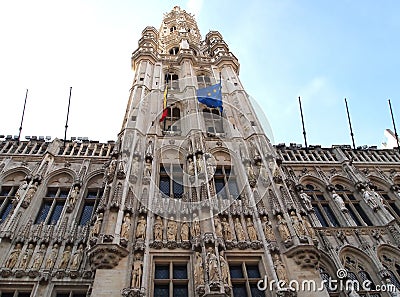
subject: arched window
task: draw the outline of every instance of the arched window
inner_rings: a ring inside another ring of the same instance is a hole
[[[316,185],[312,184],[307,184],[305,187],[305,191],[311,198],[312,205],[316,215],[318,219],[323,227],[331,227],[331,226],[335,227],[340,226],[339,222],[330,204],[330,201]]]
[[[348,212],[358,227],[359,226],[367,225],[369,226],[373,226],[372,222],[360,204],[361,198],[356,197],[347,187],[341,184],[336,184],[335,186],[335,190],[338,195],[341,196],[345,204],[348,211]]]
[[[170,31],[171,33],[175,31],[176,31],[176,26],[172,26],[171,28],[170,26]]]
[[[104,189],[102,185],[102,177],[98,176],[93,178],[88,182],[87,187],[84,193],[83,205],[79,221],[79,225],[85,225],[89,223],[95,212],[99,202],[103,194]]]
[[[20,171],[19,172],[15,172],[7,176],[3,180],[0,185],[0,225],[4,221],[11,212],[13,208],[13,202],[16,195],[23,195],[23,191],[27,191],[27,183],[28,182],[24,181],[26,174]]]
[[[160,166],[160,170],[159,189],[161,193],[168,197],[179,199],[183,197],[184,192],[183,177],[183,164],[177,164],[161,163]]]
[[[168,108],[167,106],[167,116],[164,122],[165,123],[162,123],[164,132],[165,131],[177,132],[181,131],[180,122],[180,109],[177,107],[173,106],[169,106]]]
[[[240,195],[238,187],[236,175],[233,167],[226,165],[220,165],[222,166],[217,166],[213,177],[215,192],[218,198],[224,199],[228,199],[229,196],[232,199],[240,199]]]
[[[169,52],[170,55],[177,55],[179,51],[179,47],[174,47],[170,49]]]
[[[330,288],[329,284],[330,284],[332,279],[331,277],[325,268],[321,266],[319,266],[319,272],[322,280],[325,281],[324,284],[325,287],[328,292],[334,291],[333,290],[333,288]]]
[[[211,81],[210,77],[205,75],[206,74],[199,74],[197,77],[198,88],[201,89],[199,88],[204,88],[208,86],[211,86]]]
[[[391,192],[387,192],[378,186],[375,191],[376,191],[376,193],[383,197],[382,202],[392,215],[394,217],[399,219],[400,217],[399,199],[392,193]]]
[[[389,273],[389,277],[392,284],[396,286],[396,288],[400,290],[400,258],[397,253],[388,251],[389,250],[385,250],[379,253],[379,255],[380,261],[387,270]]]
[[[224,132],[223,127],[223,119],[220,110],[215,108],[210,109],[206,108],[204,109],[203,110],[203,116],[205,121],[206,131],[209,136],[212,136],[216,134],[214,133],[222,133]]]

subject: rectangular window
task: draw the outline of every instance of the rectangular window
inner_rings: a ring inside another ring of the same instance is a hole
[[[232,284],[233,294],[234,297],[241,297],[245,296],[252,297],[265,297],[265,292],[261,291],[257,288],[257,282],[261,279],[261,275],[257,261],[253,261],[251,262],[245,262],[233,263],[229,264],[229,267]]]
[[[183,197],[185,190],[183,184],[183,168],[182,164],[160,164],[160,168],[159,189],[161,193],[168,197],[179,199]]]
[[[188,273],[187,261],[178,260],[178,262],[172,262],[155,263],[154,270],[154,279],[153,296],[168,297],[185,297],[189,296],[188,287],[189,282]]]
[[[79,223],[82,226],[88,224],[93,216],[96,208],[100,199],[103,194],[103,188],[102,188],[87,189],[87,193],[85,198],[83,207]]]
[[[36,218],[35,223],[36,224],[42,223],[56,225],[61,216],[62,211],[66,202],[66,198],[68,197],[69,192],[69,188],[49,187],[47,190],[46,195],[43,199],[42,205]]]

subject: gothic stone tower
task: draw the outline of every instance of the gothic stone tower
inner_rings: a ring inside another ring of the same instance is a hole
[[[394,150],[358,149],[338,145],[328,149],[316,146],[303,149],[297,144],[272,146],[239,79],[239,63],[218,31],[211,31],[202,39],[193,16],[176,6],[164,17],[160,30],[147,26],[132,57],[134,79],[121,131],[116,142],[102,144],[97,142],[32,139],[20,142],[10,139],[0,142],[0,297],[166,296],[215,297],[240,296],[361,296],[378,297],[399,296],[378,289],[380,285],[400,287],[399,169],[400,155]],[[223,109],[211,107],[198,102],[196,90],[220,83],[222,87]],[[347,287],[335,288],[321,282],[331,280],[371,281],[370,291],[364,287],[352,292]],[[288,290],[287,285],[294,280],[301,286],[297,291]],[[165,119],[161,117],[166,108]]]

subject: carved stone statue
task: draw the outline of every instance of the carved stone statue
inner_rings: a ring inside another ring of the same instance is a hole
[[[263,216],[262,222],[264,234],[267,241],[267,242],[276,241],[276,238],[274,233],[273,232],[271,223],[268,220],[267,216]]]
[[[196,161],[197,173],[199,174],[203,172],[203,165],[202,154],[201,156],[200,154],[196,156]]]
[[[332,193],[332,197],[334,201],[339,207],[341,211],[347,211],[346,205],[345,204],[343,198],[334,191]]]
[[[374,210],[376,210],[378,207],[378,205],[376,201],[374,196],[367,190],[366,189],[362,189],[363,198],[364,200],[368,205],[370,207]]]
[[[215,233],[217,237],[223,238],[223,231],[221,222],[218,216],[214,217],[214,223],[215,229]]]
[[[186,223],[186,218],[184,218],[184,220],[181,224],[180,236],[182,241],[188,241],[189,239],[189,226],[187,222]]]
[[[116,168],[116,162],[117,162],[114,158],[110,163],[106,170],[106,177],[108,181],[109,179],[109,181],[113,179],[113,176],[115,172]]]
[[[146,229],[146,220],[144,216],[143,215],[139,218],[136,230],[136,238],[139,239],[145,239]]]
[[[287,225],[286,221],[284,219],[281,214],[279,214],[277,215],[278,225],[278,230],[281,237],[284,242],[289,241],[291,238],[290,232]]]
[[[285,267],[280,258],[278,254],[275,254],[274,257],[274,267],[276,271],[278,278],[280,281],[284,281],[287,286],[289,284],[288,279]]]
[[[299,219],[294,211],[291,211],[290,215],[293,227],[296,233],[299,237],[304,237],[306,234],[305,229],[302,223]]]
[[[127,239],[129,238],[129,234],[131,222],[130,213],[128,212],[124,215],[123,222],[121,228],[120,237],[123,239]]]
[[[145,171],[144,175],[148,177],[150,177],[152,173],[152,163],[151,159],[147,158],[146,157],[145,164]]]
[[[195,170],[194,163],[192,158],[189,158],[188,161],[188,165],[187,169],[188,167],[187,171],[189,175],[194,176],[195,174]]]
[[[141,285],[141,281],[142,273],[143,261],[141,260],[141,256],[138,252],[135,256],[135,260],[133,264],[132,275],[131,287],[140,289]]]
[[[204,278],[203,263],[201,254],[198,252],[196,252],[195,257],[194,277],[195,284],[196,286],[200,285],[204,285]]]
[[[233,240],[233,236],[231,228],[229,223],[226,218],[227,217],[223,217],[221,224],[222,224],[223,230],[223,236],[226,241],[231,241]]]
[[[45,252],[46,250],[46,246],[45,244],[41,244],[40,248],[35,255],[32,265],[32,269],[37,270],[39,270],[43,261]]]
[[[131,172],[131,174],[135,176],[138,176],[139,168],[139,156],[135,155],[132,161]]]
[[[22,269],[27,269],[29,263],[33,254],[34,249],[34,245],[30,243],[28,246],[28,247],[24,253],[23,254],[18,267]]]
[[[251,184],[255,182],[256,180],[256,176],[250,162],[246,162],[245,167],[246,172],[248,179]]]
[[[14,249],[10,254],[5,264],[5,267],[11,269],[13,269],[15,266],[17,262],[20,255],[22,246],[21,245],[20,243],[17,243]]]
[[[23,193],[26,189],[28,185],[27,181],[25,180],[23,180],[19,186],[19,187],[15,195],[15,203],[18,203],[20,201],[21,197],[23,194]]]
[[[34,182],[29,188],[26,194],[25,199],[24,198],[25,203],[29,204],[32,200],[38,188],[38,182]]]
[[[207,154],[206,159],[206,171],[208,175],[209,180],[212,176],[213,176],[215,171],[215,167],[211,160],[212,160],[212,156],[211,154]]]
[[[209,247],[207,252],[206,259],[206,268],[208,276],[209,283],[218,282],[219,280],[219,269],[218,260],[214,250],[212,247]]]
[[[78,196],[79,194],[79,187],[77,186],[75,186],[73,190],[71,192],[69,200],[69,205],[72,207],[74,207],[75,204]]]
[[[80,265],[83,258],[83,246],[84,245],[80,244],[78,249],[75,252],[72,257],[72,261],[70,266],[71,270],[78,270]]]
[[[53,246],[52,250],[50,254],[45,263],[45,269],[52,269],[57,259],[58,254],[59,250],[59,247],[57,243],[56,242]]]
[[[258,239],[256,230],[252,221],[250,217],[248,217],[246,221],[246,224],[249,237],[251,241],[257,241]]]
[[[302,190],[301,189],[300,197],[303,202],[304,205],[307,211],[311,211],[313,210],[313,206],[311,202],[311,197],[306,193]]]
[[[71,246],[67,245],[69,246],[66,246],[64,252],[63,252],[61,261],[59,265],[59,268],[62,269],[66,269],[69,263],[71,256]]]
[[[103,219],[103,213],[100,213],[96,215],[96,220],[92,228],[90,233],[90,237],[97,237],[99,235]]]
[[[302,219],[305,227],[309,235],[313,240],[316,239],[316,234],[314,229],[307,218],[304,216],[302,216]]]
[[[178,222],[174,221],[173,217],[171,217],[167,224],[167,240],[170,241],[176,241],[177,229],[177,223]]]
[[[162,241],[163,239],[163,222],[160,216],[157,216],[155,221],[154,224],[154,240],[157,241]]]
[[[268,173],[264,164],[260,161],[257,162],[257,167],[259,167],[259,174],[260,178],[264,181],[267,181],[269,179],[268,174]]]
[[[200,228],[200,224],[199,220],[196,215],[193,220],[192,227],[192,234],[193,238],[195,238],[199,237],[201,232]]]
[[[235,228],[237,239],[239,241],[245,241],[245,235],[242,224],[241,223],[239,218],[237,217],[236,217],[234,222]]]
[[[224,251],[221,251],[220,254],[219,259],[221,271],[221,279],[224,284],[229,286],[230,288],[231,286],[231,282],[229,270],[229,266],[224,256]]]

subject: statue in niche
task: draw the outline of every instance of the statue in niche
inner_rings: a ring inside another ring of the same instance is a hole
[[[188,169],[187,171],[189,175],[194,176],[195,174],[195,169],[193,160],[190,156],[190,158],[188,158]]]
[[[28,204],[30,203],[36,192],[38,188],[38,183],[37,181],[33,183],[29,188],[26,194],[25,198],[25,202]]]
[[[37,270],[39,270],[43,261],[45,252],[46,250],[46,246],[45,244],[41,244],[40,248],[35,255],[32,265],[32,269]]]
[[[33,254],[34,248],[34,246],[31,242],[28,246],[28,247],[24,253],[23,254],[18,267],[22,269],[27,269],[28,265]]]
[[[332,197],[335,203],[336,203],[342,212],[347,211],[346,205],[345,204],[343,198],[334,191],[332,191]]]
[[[223,229],[223,236],[226,241],[231,241],[233,240],[233,236],[231,228],[229,223],[226,218],[227,217],[224,217],[221,222]]]
[[[243,227],[239,218],[237,216],[234,221],[235,229],[238,241],[245,241],[245,234],[243,228]]]
[[[361,189],[364,201],[366,202],[368,206],[375,210],[378,208],[378,205],[376,201],[374,196],[367,190],[365,189]]]
[[[189,226],[187,222],[186,221],[186,216],[185,218],[184,216],[183,221],[181,224],[180,236],[182,241],[188,241],[189,239]]]
[[[382,207],[386,207],[384,200],[382,196],[376,192],[375,191],[374,189],[371,189],[371,193],[373,196],[374,198],[375,196],[375,201],[379,203]]]
[[[131,287],[140,289],[141,285],[142,270],[143,266],[143,262],[139,253],[136,253],[134,263],[133,262],[132,276]]]
[[[22,246],[21,245],[20,243],[17,243],[14,249],[10,254],[5,264],[5,267],[11,269],[13,269],[15,266],[19,258],[21,251]]]
[[[152,159],[153,156],[154,144],[152,140],[149,140],[146,150],[146,159]]]
[[[78,186],[74,186],[73,190],[71,192],[69,200],[69,205],[72,207],[74,207],[75,204],[78,196],[80,192],[79,190],[80,190]]]
[[[221,251],[220,254],[219,259],[221,271],[221,279],[224,284],[229,286],[229,287],[231,286],[231,282],[229,270],[229,266],[227,261],[224,256],[224,251]]]
[[[267,181],[268,179],[268,173],[264,164],[260,161],[257,162],[257,167],[259,167],[260,176],[262,180]]]
[[[250,183],[254,183],[256,180],[256,176],[250,162],[246,162],[245,167],[246,172],[248,179]]]
[[[67,245],[69,246],[66,246],[64,252],[63,252],[61,261],[59,265],[59,268],[62,269],[66,269],[69,263],[71,255],[71,246]]]
[[[176,241],[177,229],[177,222],[173,220],[175,219],[172,217],[171,217],[167,224],[167,240],[170,241]]]
[[[311,239],[315,240],[316,238],[316,234],[314,229],[307,218],[304,216],[302,216],[302,219],[306,229],[308,233],[311,238]]]
[[[199,237],[201,232],[200,225],[200,223],[198,218],[195,214],[192,225],[192,236],[195,238]]]
[[[275,269],[279,280],[285,282],[286,285],[288,285],[288,279],[285,267],[280,258],[278,254],[275,254],[274,257],[274,267]]]
[[[214,250],[212,247],[209,247],[208,250],[206,257],[206,268],[208,275],[208,279],[210,284],[219,281],[219,269],[218,260]]]
[[[299,219],[294,211],[291,211],[290,215],[293,227],[296,233],[299,237],[304,237],[306,233],[305,230],[305,229],[302,223]]]
[[[204,285],[204,278],[203,263],[201,253],[197,252],[195,254],[195,261],[194,274],[194,278],[195,284],[196,286],[200,285]]]
[[[99,235],[103,219],[103,213],[100,213],[96,215],[96,220],[91,230],[90,237],[97,237]]]
[[[199,174],[203,172],[203,163],[202,156],[203,155],[199,154],[196,157],[196,161],[197,173]]]
[[[139,218],[136,230],[136,238],[139,239],[145,239],[146,229],[146,220],[144,216],[143,215]]]
[[[287,225],[286,221],[284,219],[281,214],[278,214],[277,216],[278,226],[278,230],[281,237],[284,242],[289,241],[291,237],[290,232]]]
[[[258,239],[256,230],[252,221],[250,217],[248,217],[246,221],[246,224],[249,237],[251,241],[257,241]]]
[[[146,157],[145,164],[145,174],[143,174],[147,177],[150,177],[152,173],[152,163],[151,159],[147,158]]]
[[[52,269],[56,261],[58,255],[59,249],[59,247],[57,243],[56,242],[53,246],[52,250],[50,254],[45,263],[45,269]]]
[[[80,265],[83,258],[83,246],[84,245],[80,244],[78,249],[75,252],[72,257],[72,261],[70,266],[71,270],[78,270]]]
[[[135,176],[138,176],[139,168],[139,156],[135,155],[132,161],[132,165],[131,174]]]
[[[127,239],[129,238],[129,234],[131,222],[131,220],[129,212],[127,212],[124,217],[123,220],[123,222],[121,228],[120,237],[123,239]]]
[[[223,230],[221,222],[218,216],[214,217],[214,223],[215,229],[215,233],[217,237],[223,238]]]
[[[20,201],[22,194],[27,188],[28,184],[26,180],[23,180],[19,186],[19,187],[15,195],[15,203],[18,203]]]
[[[154,224],[154,240],[157,241],[162,241],[163,239],[163,222],[160,216],[157,216],[155,221]]]
[[[312,203],[311,201],[311,197],[306,193],[302,190],[301,189],[300,196],[301,200],[302,200],[305,207],[307,211],[312,211],[313,209]]]
[[[263,216],[262,222],[264,234],[266,239],[268,242],[275,241],[276,241],[275,235],[273,232],[271,222],[268,221],[268,217],[267,216]]]
[[[211,154],[207,154],[206,157],[206,171],[208,175],[209,180],[212,176],[213,176],[215,171],[215,167],[213,163],[212,164],[212,160],[213,156]]]
[[[109,179],[109,181],[113,179],[113,176],[116,169],[116,160],[113,158],[110,163],[108,167],[107,166],[106,175],[108,181]]]

